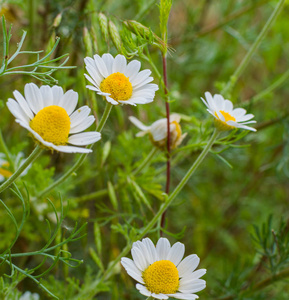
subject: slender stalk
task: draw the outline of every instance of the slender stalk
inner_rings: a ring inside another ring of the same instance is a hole
[[[109,116],[113,105],[107,102],[106,105],[105,110],[101,119],[97,127],[96,131],[101,132],[107,120],[108,116]]]
[[[0,186],[0,193],[10,186],[24,171],[30,164],[34,162],[37,157],[39,156],[42,151],[41,147],[38,144],[36,147],[30,155],[18,169],[13,175]]]
[[[87,153],[82,153],[76,163],[64,174],[57,180],[52,184],[45,189],[38,195],[37,194],[37,198],[42,198],[57,186],[63,182],[82,165],[83,161],[87,158]],[[112,104],[108,103],[106,103],[106,105],[105,110],[99,123],[97,127],[96,131],[101,132],[106,122],[112,108]],[[93,144],[91,144],[88,148],[92,148]]]
[[[190,178],[207,155],[218,136],[220,132],[215,129],[209,141],[192,166],[172,193],[168,198],[166,202],[162,205],[157,213],[149,223],[145,227],[142,231],[137,237],[136,240],[139,240],[145,236],[152,228],[158,221],[158,220],[171,204]],[[104,273],[101,281],[108,279],[113,270],[115,266],[120,260],[124,256],[128,253],[131,248],[132,241],[127,244],[127,245],[114,261],[110,263],[109,267]]]
[[[7,160],[9,164],[9,168],[10,166],[13,172],[15,171],[15,168],[13,160],[11,159],[11,155],[9,151],[3,138],[2,132],[0,128],[0,148],[3,152],[4,153]]]
[[[166,194],[169,194],[170,188],[171,165],[170,154],[171,151],[170,146],[170,139],[171,141],[170,132],[170,109],[168,99],[168,93],[167,72],[167,65],[166,54],[163,54],[162,58],[163,66],[164,90],[166,103],[166,107],[167,127],[167,158],[166,179],[166,186],[165,190]],[[166,211],[164,211],[164,212],[161,219],[161,229],[164,225],[165,221]],[[161,237],[163,232],[161,231],[160,230]]]
[[[229,81],[224,88],[221,93],[226,95],[233,87],[238,79],[241,75],[247,66],[253,55],[256,51],[267,33],[282,10],[285,0],[280,0],[277,5],[273,12],[267,21],[265,25],[255,41],[238,67],[232,76],[231,76]]]

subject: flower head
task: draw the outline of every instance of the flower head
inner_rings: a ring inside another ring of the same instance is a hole
[[[233,103],[229,100],[225,100],[222,95],[216,94],[213,96],[208,92],[206,92],[205,95],[206,100],[201,98],[204,103],[207,107],[207,111],[214,116],[215,120],[215,124],[218,129],[222,131],[230,130],[236,128],[241,128],[252,131],[256,131],[256,129],[245,125],[245,124],[256,123],[254,120],[248,121],[255,116],[252,114],[246,114],[246,110],[242,108],[237,108],[233,109]]]
[[[7,104],[10,111],[16,118],[16,122],[29,131],[39,143],[46,147],[57,151],[69,153],[88,153],[93,151],[89,149],[66,145],[69,144],[80,146],[91,144],[99,140],[102,136],[97,132],[81,132],[91,126],[95,119],[93,116],[88,116],[91,110],[87,105],[75,110],[78,100],[78,94],[72,90],[70,90],[64,93],[62,88],[58,86],[48,87],[50,86],[41,86],[39,89],[35,84],[31,83],[25,85],[24,91],[25,99],[17,90],[13,93],[16,100],[9,98]]]
[[[114,58],[111,54],[103,54],[101,58],[97,53],[93,58],[87,57],[84,59],[89,75],[84,74],[87,79],[92,85],[87,85],[86,87],[94,91],[105,98],[107,102],[117,106],[120,103],[133,105],[140,104],[144,104],[152,102],[156,92],[158,89],[158,85],[150,83],[154,77],[150,77],[151,71],[147,69],[139,72],[141,65],[139,61],[134,60],[127,64],[126,58],[122,55],[118,55]]]
[[[133,244],[131,252],[133,260],[125,257],[121,259],[121,263],[131,277],[140,283],[135,286],[142,294],[148,297],[151,296],[157,299],[167,299],[171,297],[178,299],[196,299],[199,297],[194,293],[204,289],[206,285],[205,281],[199,278],[206,273],[206,269],[195,270],[199,263],[200,259],[196,254],[190,255],[183,259],[185,249],[184,244],[177,242],[171,247],[167,238],[160,238],[156,246],[156,248],[149,238],[146,238],[141,241],[138,241]]]
[[[137,136],[143,136],[148,133],[153,144],[157,147],[161,149],[165,149],[166,145],[167,137],[167,118],[161,119],[155,122],[150,126],[146,126],[136,118],[130,115],[129,120],[142,131],[137,134]],[[182,142],[186,135],[186,133],[182,135],[181,127],[179,123],[181,118],[178,114],[171,114],[170,117],[170,143],[171,149],[176,148]]]

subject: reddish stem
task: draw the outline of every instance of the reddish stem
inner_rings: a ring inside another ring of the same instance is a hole
[[[169,194],[170,188],[170,109],[168,99],[168,93],[167,74],[167,66],[166,55],[164,54],[162,55],[163,69],[164,89],[165,96],[166,102],[166,106],[167,126],[167,161],[166,180],[166,188],[165,190],[166,194]],[[165,210],[161,218],[161,228],[163,228],[164,227],[166,212]],[[162,237],[162,233],[163,235],[162,229],[160,233]]]

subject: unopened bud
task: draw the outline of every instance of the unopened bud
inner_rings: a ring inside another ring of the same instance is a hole
[[[149,28],[138,22],[134,20],[126,20],[128,21],[124,21],[123,23],[128,29],[129,30],[135,34],[140,36],[144,39],[154,44],[160,48],[161,50],[165,50],[167,47],[166,43],[159,37]]]
[[[98,15],[99,25],[100,23],[100,28],[105,40],[108,41],[109,34],[108,33],[108,22],[107,18],[103,13],[99,13]]]
[[[122,52],[122,43],[120,35],[118,29],[114,23],[110,20],[108,24],[109,32],[111,38],[115,47],[116,47],[119,52]]]

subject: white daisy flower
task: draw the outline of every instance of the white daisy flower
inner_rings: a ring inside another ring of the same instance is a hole
[[[148,133],[153,144],[157,147],[161,149],[165,149],[167,141],[167,118],[161,119],[155,122],[150,126],[146,126],[140,121],[136,118],[130,115],[129,120],[136,126],[143,131],[141,131],[135,136],[143,136]],[[171,114],[170,117],[170,143],[171,149],[173,149],[180,145],[186,135],[186,133],[182,135],[181,127],[179,123],[181,118],[179,114]]]
[[[128,64],[124,55],[118,55],[114,58],[112,55],[107,53],[102,55],[102,57],[96,54],[93,58],[87,57],[84,60],[88,72],[90,76],[84,74],[86,78],[92,85],[86,85],[87,88],[95,91],[106,99],[106,101],[114,105],[117,105],[121,103],[133,105],[150,103],[154,100],[155,93],[158,89],[158,85],[150,83],[154,77],[150,77],[151,71],[147,69],[139,72],[141,65],[140,61],[134,60]]]
[[[199,278],[206,273],[206,269],[200,269],[195,272],[200,260],[196,254],[190,255],[182,260],[185,250],[184,244],[177,242],[171,247],[167,238],[160,238],[155,247],[150,238],[146,238],[133,244],[131,252],[133,260],[125,257],[121,259],[121,263],[131,277],[140,283],[135,286],[142,294],[148,297],[152,296],[157,299],[167,299],[171,297],[178,299],[186,299],[191,300],[199,298],[195,293],[202,290],[206,287],[206,282]]]
[[[204,103],[207,107],[207,111],[214,116],[215,120],[216,127],[220,130],[224,131],[229,130],[236,128],[240,128],[252,131],[256,131],[256,129],[245,125],[245,124],[256,123],[254,120],[248,121],[255,116],[252,114],[246,114],[246,110],[242,108],[237,108],[233,109],[233,103],[229,100],[225,100],[222,95],[216,94],[213,96],[208,92],[205,93],[206,100],[201,98]]]
[[[64,93],[62,88],[58,86],[48,87],[50,86],[41,86],[39,89],[33,82],[25,85],[24,91],[25,99],[18,90],[13,93],[16,100],[9,98],[7,104],[10,111],[16,118],[16,122],[29,131],[34,137],[34,138],[44,146],[57,151],[69,153],[88,153],[93,151],[85,148],[66,145],[69,144],[79,146],[84,146],[97,142],[101,137],[100,133],[96,132],[82,132],[93,124],[94,120],[94,116],[88,116],[91,110],[87,105],[75,110],[78,100],[78,93],[71,90]]]

